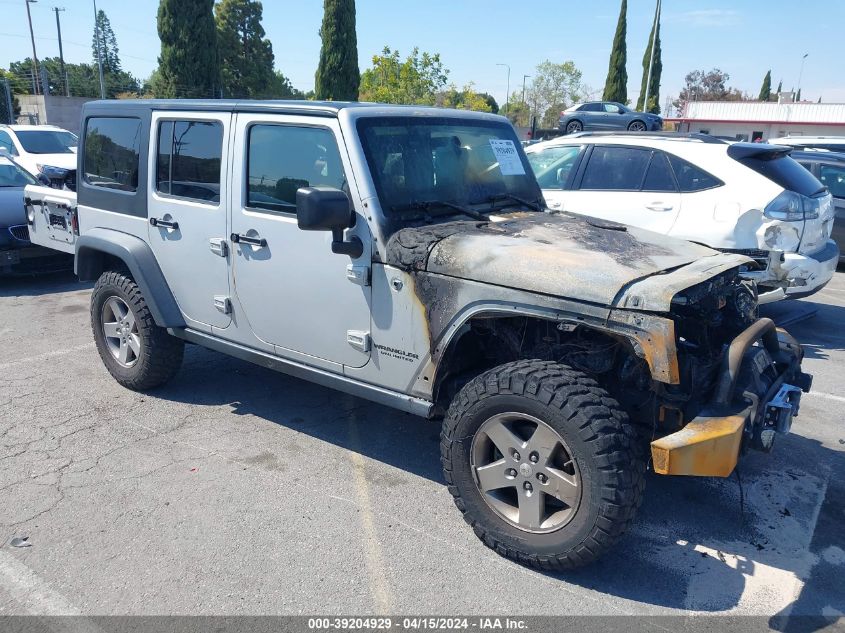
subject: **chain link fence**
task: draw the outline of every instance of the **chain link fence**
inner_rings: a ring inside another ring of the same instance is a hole
[[[0,124],[14,124],[16,119],[14,111],[14,98],[10,83],[7,79],[0,79]]]

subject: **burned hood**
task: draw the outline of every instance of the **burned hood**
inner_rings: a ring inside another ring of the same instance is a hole
[[[717,255],[716,250],[639,229],[595,219],[562,214],[524,213],[487,222],[465,221],[402,229],[392,236],[387,246],[388,263],[406,270],[426,272],[610,306],[625,287],[637,280],[680,267],[700,259]]]

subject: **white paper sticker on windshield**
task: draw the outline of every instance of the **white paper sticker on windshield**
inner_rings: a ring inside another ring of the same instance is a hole
[[[525,171],[516,148],[514,142],[510,140],[490,139],[490,145],[498,162],[501,173],[506,176],[511,175],[524,175]]]

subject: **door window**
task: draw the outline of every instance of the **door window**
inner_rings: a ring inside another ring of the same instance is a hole
[[[345,189],[346,181],[338,148],[333,133],[327,129],[316,127],[300,127],[265,124],[258,124],[250,127],[248,135],[248,165],[247,206],[252,208],[295,213],[297,188],[321,186]]]
[[[656,192],[677,192],[678,189],[667,157],[663,152],[655,151],[652,157],[642,187],[643,191]]]
[[[156,167],[156,190],[162,194],[219,204],[220,192],[223,127],[220,122],[204,121],[162,121],[159,125],[158,149]]]
[[[834,197],[841,198],[845,198],[845,167],[839,166],[821,164],[820,167],[820,176],[819,180],[826,186]]]
[[[635,191],[640,190],[651,156],[651,151],[646,149],[617,146],[595,146],[591,155],[583,177],[580,189],[585,190],[624,190]]]
[[[5,150],[12,156],[17,156],[18,154],[17,150],[9,134],[3,131],[0,131],[0,149]]]
[[[601,103],[589,103],[585,104],[579,108],[579,111],[584,112],[600,112],[604,111]]]
[[[125,118],[91,117],[87,122],[84,160],[83,167],[85,181],[91,186],[133,192],[137,191],[141,132],[141,121],[137,118]]]
[[[542,189],[562,189],[566,185],[573,166],[583,146],[560,146],[558,147],[550,147],[541,151],[528,154],[528,160]]]
[[[617,114],[621,112],[620,108],[618,105],[611,103],[605,103],[603,106],[605,113]]]

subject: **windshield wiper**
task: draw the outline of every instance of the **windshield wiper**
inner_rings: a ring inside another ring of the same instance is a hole
[[[536,211],[542,212],[543,210],[542,206],[538,200],[533,201],[529,201],[515,195],[508,193],[501,193],[489,197],[483,202],[492,203],[509,200],[527,207]]]
[[[476,220],[486,221],[487,219],[482,213],[450,202],[437,200],[428,200],[396,205],[391,205],[391,211],[396,212],[419,210],[428,213],[431,209],[439,207],[451,209]]]

